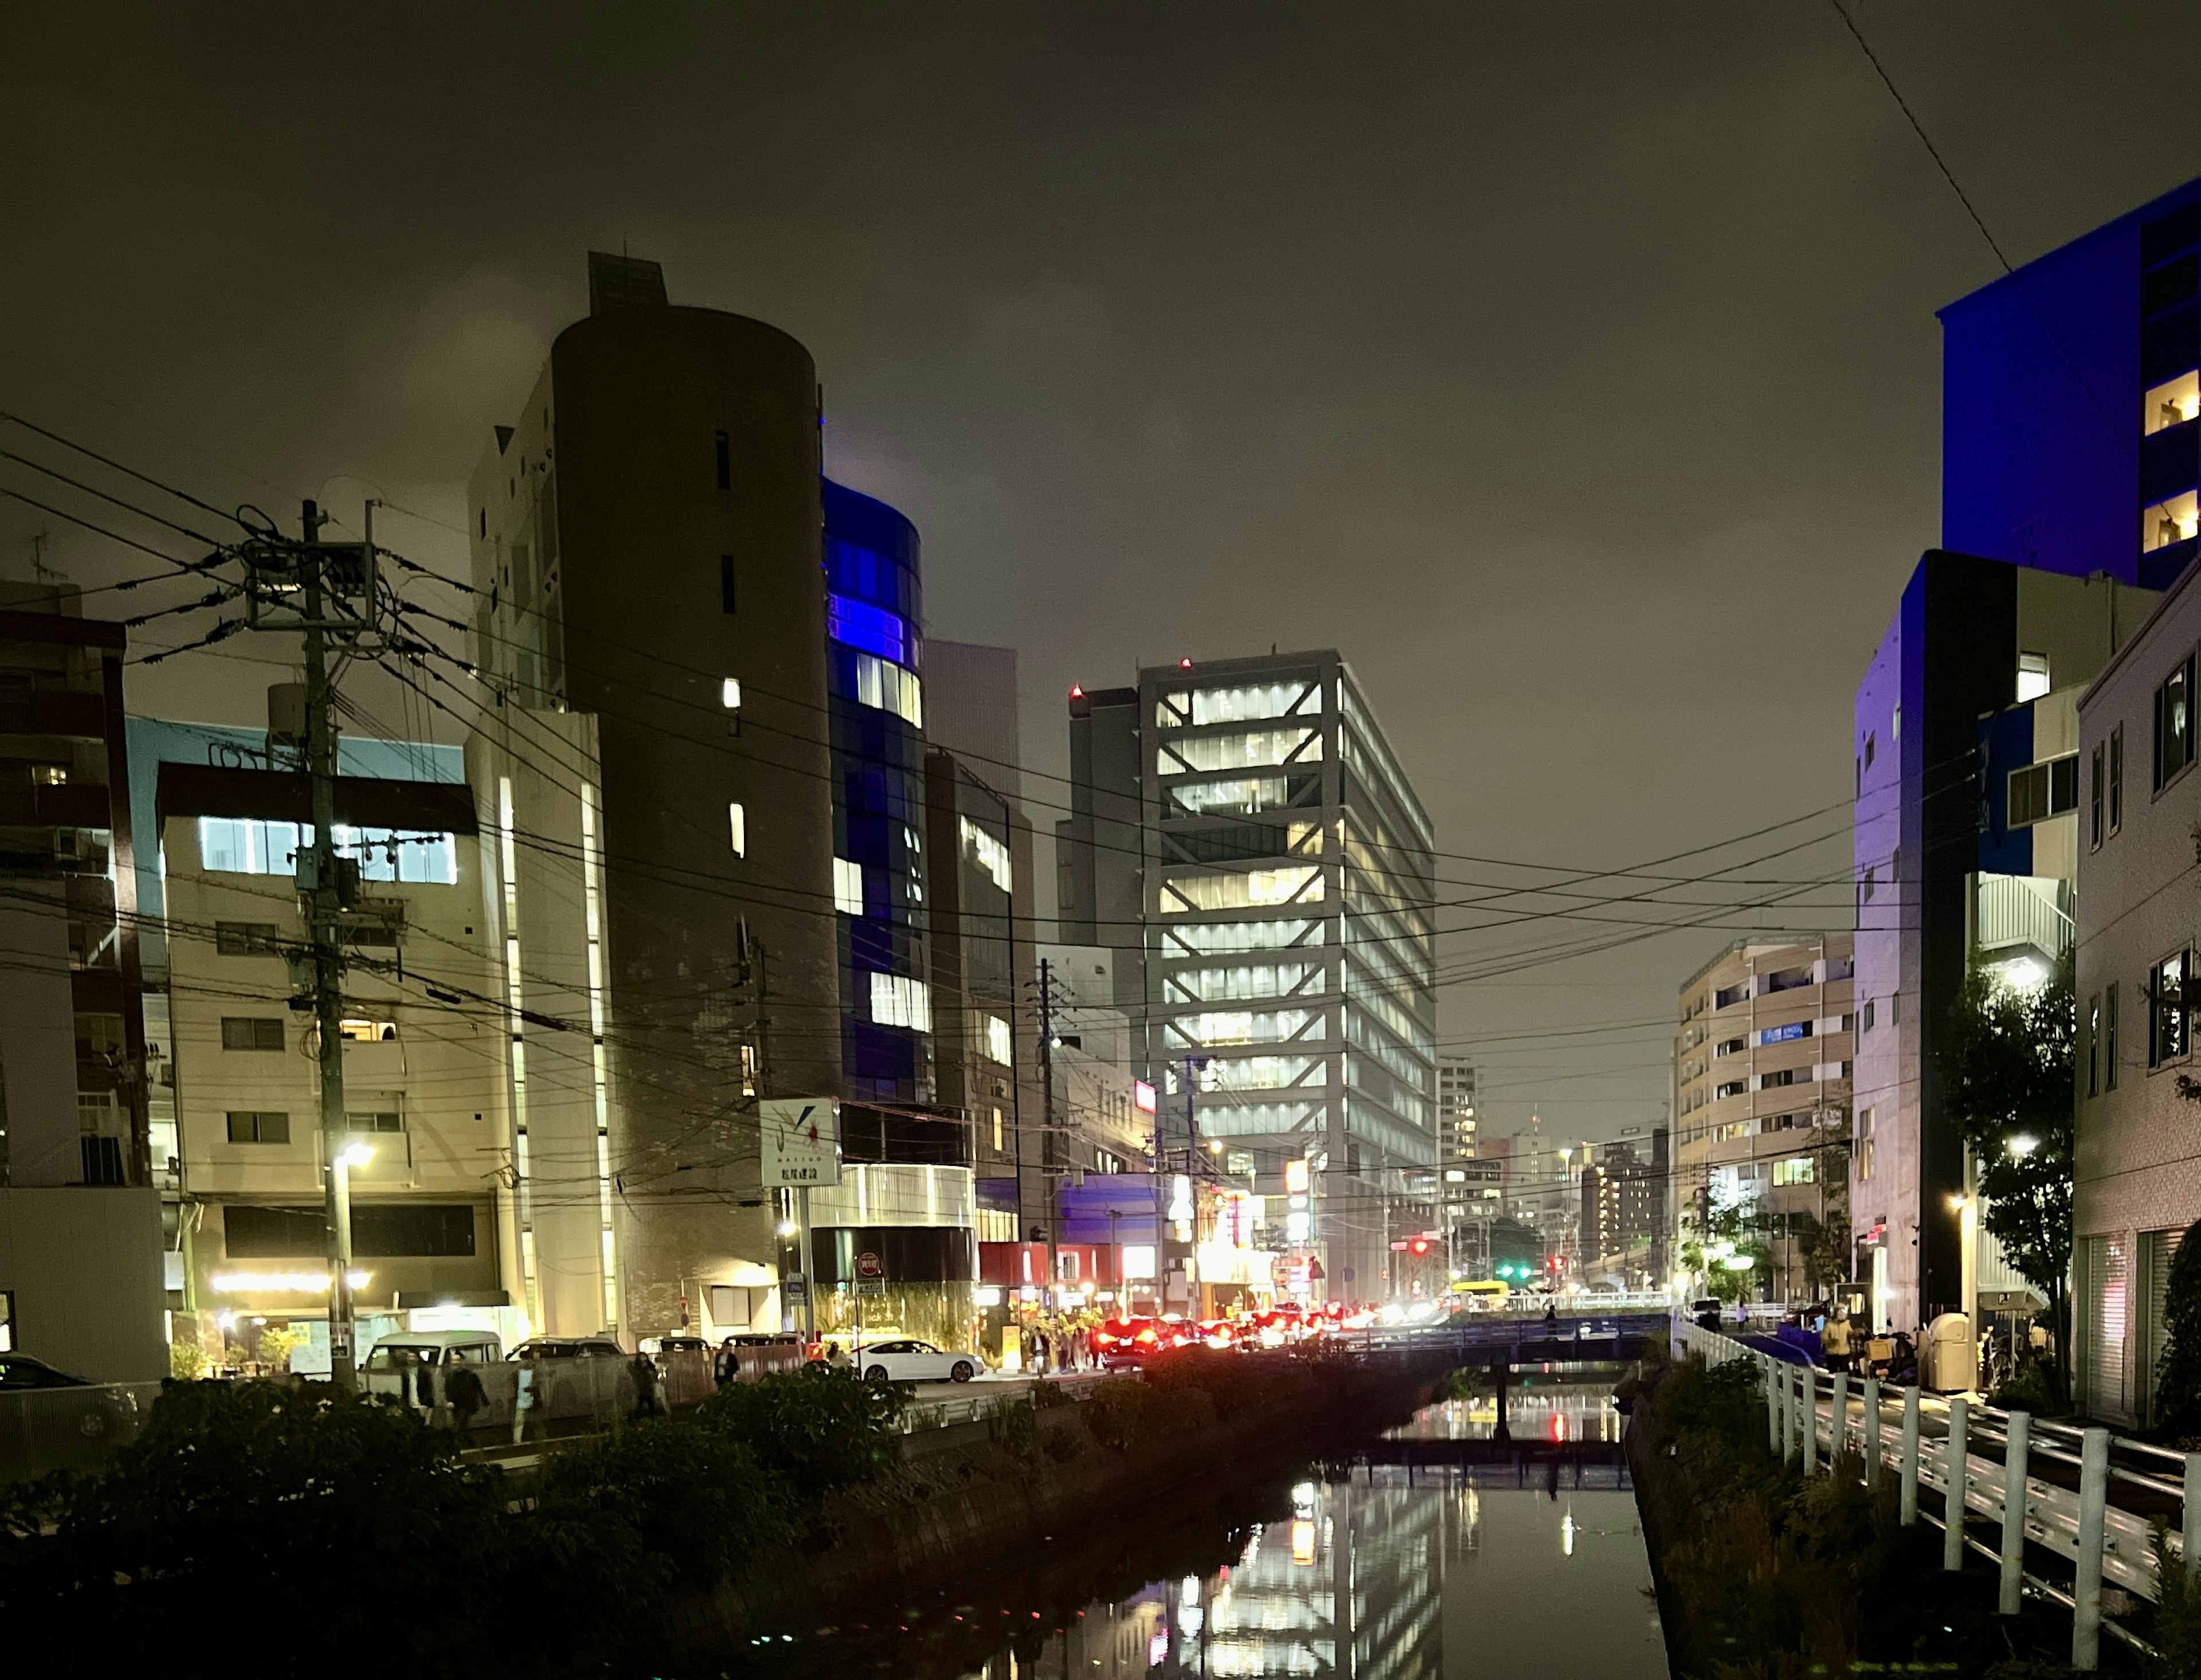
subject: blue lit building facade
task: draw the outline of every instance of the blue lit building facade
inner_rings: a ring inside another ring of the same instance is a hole
[[[2075,873],[2075,699],[2194,555],[2201,448],[2201,180],[2117,219],[1944,308],[1942,544],[1922,557],[1858,687],[1854,717],[1857,1043],[1851,1184],[1855,1269],[1878,1323],[1912,1328],[2010,1282],[1975,1213],[1951,1208],[1968,1187],[1964,1154],[1943,1111],[1935,1044],[1969,966],[2000,963],[2018,978],[2043,971],[2070,946]]]
[[[856,1159],[911,1158],[886,1143],[902,1110],[933,1101],[933,1026],[925,935],[925,749],[922,691],[922,602],[919,534],[912,523],[888,505],[828,481],[823,484],[836,919],[839,942],[840,1005],[845,1144]]]

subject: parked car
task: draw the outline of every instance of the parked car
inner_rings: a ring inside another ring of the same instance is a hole
[[[60,1371],[30,1355],[11,1352],[0,1354],[0,1389],[10,1390],[89,1387],[87,1380]]]
[[[505,1358],[509,1361],[538,1360],[605,1357],[625,1359],[627,1354],[615,1341],[605,1336],[583,1337],[537,1336],[519,1343]]]
[[[970,1381],[984,1367],[978,1355],[972,1353],[943,1351],[929,1342],[913,1338],[897,1338],[861,1347],[860,1368],[866,1376],[900,1382],[948,1380],[959,1383]]]
[[[379,1339],[368,1351],[361,1371],[367,1393],[387,1394],[424,1407],[433,1406],[437,1390],[434,1372],[461,1365],[484,1366],[497,1364],[502,1357],[502,1340],[493,1332],[470,1329],[395,1333]]]

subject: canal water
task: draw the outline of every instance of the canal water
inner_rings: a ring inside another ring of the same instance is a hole
[[[1592,1680],[1603,1676],[1659,1680],[1668,1672],[1646,1557],[1607,1377],[1588,1383],[1530,1377],[1510,1391],[1503,1432],[1490,1399],[1437,1405],[1346,1457],[1212,1499],[1191,1520],[1171,1520],[1173,1508],[1203,1505],[1200,1489],[1156,1487],[1154,1520],[1118,1541],[1055,1536],[1027,1570],[974,1579],[953,1597],[901,1607],[891,1621],[785,1640],[760,1667],[804,1677],[898,1676],[914,1680],[1129,1680],[1132,1677],[1302,1676],[1370,1680]]]

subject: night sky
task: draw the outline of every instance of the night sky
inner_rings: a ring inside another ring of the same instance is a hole
[[[1850,694],[1916,554],[1937,538],[1939,306],[1994,277],[1997,261],[1829,5],[1294,6],[1181,4],[334,9],[12,9],[0,26],[0,402],[223,506],[249,499],[291,520],[308,494],[350,520],[373,493],[429,518],[384,517],[377,536],[422,562],[463,573],[463,485],[488,430],[524,400],[555,331],[585,311],[584,250],[625,248],[663,262],[672,300],[760,315],[809,345],[827,391],[829,471],[909,513],[924,533],[930,631],[1020,648],[1027,762],[1063,771],[1065,688],[1126,682],[1136,661],[1334,645],[1354,665],[1439,825],[1446,926],[1500,923],[1446,939],[1441,1040],[1483,1060],[1487,1129],[1603,1137],[1662,1117],[1676,986],[1725,940],[1752,925],[1846,926]],[[2201,6],[1878,4],[1855,15],[2000,244],[2020,263],[2201,171],[2188,108]],[[135,711],[253,722],[283,654],[264,639],[138,670]],[[46,562],[87,585],[148,570],[143,558],[0,501],[0,577],[29,579],[41,527]],[[1635,865],[1810,818],[1655,871],[1787,884],[1665,887],[1686,908],[1596,903],[1660,884],[1611,877],[1567,887],[1587,899],[1488,895]],[[455,731],[386,685],[358,698],[389,730]],[[1064,790],[1037,775],[1027,787],[1042,832]],[[146,628],[142,648],[191,639],[188,618]],[[187,554],[192,546],[121,514],[117,527]],[[35,474],[0,460],[0,485],[40,495]]]

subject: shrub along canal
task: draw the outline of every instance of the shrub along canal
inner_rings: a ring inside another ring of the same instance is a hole
[[[1144,1512],[1096,1534],[1057,1533],[1017,1567],[981,1573],[920,1602],[883,1606],[872,1622],[776,1636],[741,1654],[776,1675],[813,1677],[901,1675],[914,1680],[1110,1680],[1142,1675],[1330,1675],[1373,1680],[1464,1676],[1523,1680],[1666,1675],[1666,1657],[1609,1372],[1571,1377],[1529,1374],[1509,1391],[1503,1430],[1488,1395],[1428,1406],[1403,1425],[1259,1483],[1173,1472]]]

